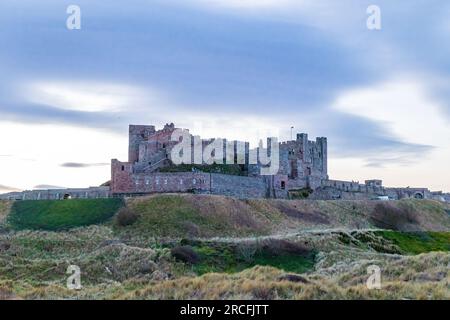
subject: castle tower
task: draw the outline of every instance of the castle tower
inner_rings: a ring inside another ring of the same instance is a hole
[[[299,133],[301,134],[297,134],[297,141],[301,143],[301,146],[302,160],[306,162],[311,162],[309,149],[308,146],[308,134],[304,133]]]
[[[319,137],[321,138],[316,138],[316,143],[319,150],[319,156],[321,160],[321,169],[320,167],[323,176],[326,178],[328,177],[327,168],[327,138],[325,137]]]
[[[155,126],[141,125],[129,125],[129,151],[128,162],[133,164],[139,160],[139,149],[140,143],[147,140],[150,135],[155,133]]]

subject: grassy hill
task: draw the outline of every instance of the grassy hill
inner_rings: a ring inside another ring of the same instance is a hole
[[[324,299],[330,298],[449,299],[450,227],[449,205],[433,201],[409,200],[387,202],[373,201],[325,201],[256,199],[242,200],[218,196],[183,194],[168,194],[123,200],[116,199],[0,202],[0,217],[4,218],[9,228],[0,227],[0,297],[35,299],[45,298],[92,299],[116,298],[137,299],[299,299],[303,298]],[[383,271],[383,283],[389,290],[367,290],[364,284],[367,277],[367,265],[378,264]],[[80,292],[65,289],[67,276],[66,271],[69,263],[81,267],[83,288]],[[123,215],[129,219],[118,219]]]
[[[446,231],[450,229],[450,205],[430,200],[405,200],[388,202],[372,201],[344,201],[288,200],[261,199],[243,200],[221,196],[182,194],[168,194],[129,199],[123,202],[119,199],[76,199],[61,201],[28,201],[0,202],[0,220],[8,215],[8,222],[15,230],[28,229],[59,230],[108,222],[120,208],[125,207],[138,221],[125,226],[115,225],[115,231],[119,234],[133,233],[148,237],[185,237],[189,238],[258,236],[276,234],[284,234],[298,230],[340,228],[358,229],[367,228],[378,228],[402,231]]]
[[[449,205],[435,201],[425,200],[407,200],[387,202],[371,201],[325,201],[261,199],[243,200],[220,196],[182,194],[184,195],[157,195],[127,200],[126,207],[138,217],[136,223],[123,227],[117,227],[116,231],[120,233],[124,232],[162,237],[229,237],[258,236],[276,234],[284,234],[298,230],[341,228],[357,229],[368,228],[378,228],[402,231],[448,231],[450,227]]]

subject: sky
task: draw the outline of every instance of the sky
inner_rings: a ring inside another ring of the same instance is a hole
[[[308,133],[311,140],[320,135],[328,137],[330,178],[362,182],[367,179],[381,178],[386,186],[423,187],[450,192],[450,2],[446,0],[162,0],[39,0],[1,0],[0,8],[0,192],[38,188],[95,186],[110,180],[110,159],[127,160],[128,124],[153,124],[159,127],[171,122],[201,136],[256,141],[271,135],[283,140],[290,139],[291,130]],[[81,10],[81,30],[69,30],[66,25],[68,5],[77,5]],[[366,22],[370,15],[366,9],[371,5],[378,5],[381,16],[381,30],[368,30]]]

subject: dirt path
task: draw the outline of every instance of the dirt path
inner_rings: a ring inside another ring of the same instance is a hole
[[[200,238],[196,238],[193,240],[204,242],[232,243],[237,243],[266,240],[271,239],[276,239],[280,240],[285,239],[290,239],[301,236],[310,235],[320,235],[336,233],[344,233],[349,234],[353,232],[372,232],[379,231],[382,229],[372,228],[355,229],[337,228],[327,228],[325,229],[313,229],[299,230],[282,234],[276,234],[264,236],[244,237],[240,238],[232,237],[222,237]]]

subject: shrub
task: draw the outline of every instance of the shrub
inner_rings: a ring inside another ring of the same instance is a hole
[[[135,213],[135,212],[128,208],[124,207],[125,208],[121,208],[117,214],[116,219],[116,224],[120,226],[127,226],[132,224],[136,222],[139,217],[139,215]]]
[[[279,282],[280,281],[287,281],[297,283],[309,283],[309,281],[304,277],[300,275],[294,274],[285,274],[278,277]]]
[[[371,222],[377,227],[385,229],[389,229],[399,231],[406,231],[411,230],[412,225],[418,225],[418,213],[410,208],[406,207],[401,207],[395,206],[389,203],[378,203],[371,214],[370,217]]]
[[[196,237],[200,236],[201,232],[200,227],[194,223],[190,221],[186,221],[181,224],[189,237]]]
[[[274,256],[290,254],[288,255],[295,255],[306,256],[311,253],[310,250],[301,245],[297,243],[285,240],[271,239],[264,243],[262,248],[263,252],[266,252]]]
[[[0,253],[3,252],[4,252],[8,251],[11,247],[11,243],[8,241],[0,241]]]
[[[291,190],[289,191],[289,195],[290,199],[307,199],[313,192],[314,191],[310,188],[302,188],[304,189],[295,190]]]
[[[241,260],[247,263],[250,263],[254,261],[254,259],[257,249],[257,244],[255,243],[251,243],[248,241],[242,243],[238,245],[236,249],[239,257]]]
[[[192,264],[196,264],[200,261],[200,257],[199,256],[194,250],[191,246],[177,246],[171,250],[171,255],[177,260],[187,263]]]

